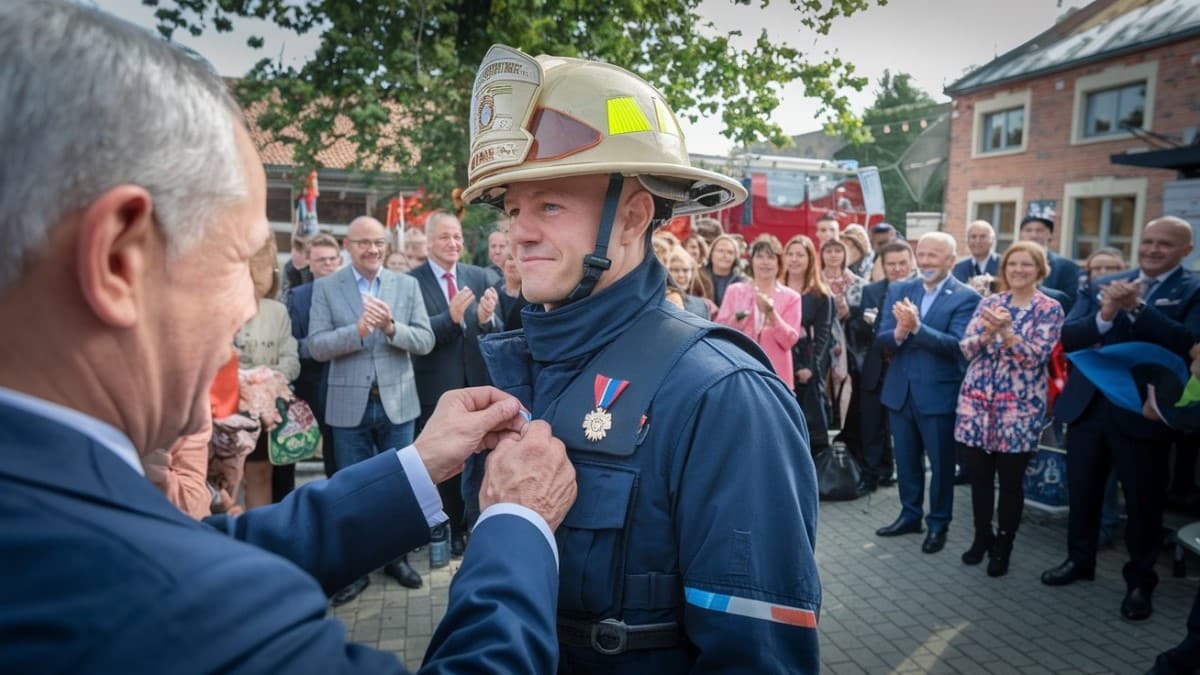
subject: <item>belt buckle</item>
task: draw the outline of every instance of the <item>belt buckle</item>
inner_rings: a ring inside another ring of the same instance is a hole
[[[628,634],[626,625],[623,621],[609,618],[592,625],[590,637],[591,648],[600,653],[607,655],[617,655],[626,651]]]

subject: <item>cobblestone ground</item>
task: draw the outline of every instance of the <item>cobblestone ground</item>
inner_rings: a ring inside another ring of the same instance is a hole
[[[1053,589],[1040,584],[1039,573],[1065,559],[1066,518],[1045,516],[1028,509],[1018,535],[1008,576],[989,579],[982,566],[967,567],[958,558],[970,544],[969,492],[967,487],[956,488],[956,520],[950,527],[946,549],[935,555],[922,554],[920,534],[882,540],[873,530],[892,521],[900,510],[894,486],[853,502],[822,503],[817,552],[824,592],[820,629],[823,672],[836,673],[1145,673],[1158,653],[1179,642],[1185,631],[1185,621],[1200,577],[1200,562],[1192,558],[1188,578],[1174,579],[1167,554],[1159,563],[1160,585],[1154,595],[1154,616],[1144,623],[1128,624],[1118,616],[1124,588],[1120,570],[1125,559],[1121,537],[1115,548],[1101,551],[1096,580]],[[445,612],[448,586],[459,561],[430,573],[427,548],[409,558],[425,579],[423,588],[409,591],[381,573],[373,573],[371,585],[357,600],[330,612],[346,625],[349,639],[393,652],[411,669],[418,667],[436,625]],[[1172,526],[1184,521],[1171,517]]]

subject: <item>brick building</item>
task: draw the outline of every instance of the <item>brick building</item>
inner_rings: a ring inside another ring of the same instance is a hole
[[[1200,124],[1200,0],[1099,0],[1060,19],[1055,26],[967,75],[945,89],[952,100],[950,162],[945,198],[946,230],[963,242],[966,223],[981,218],[996,226],[1000,251],[1015,239],[1019,220],[1029,212],[1053,213],[1058,252],[1080,260],[1100,246],[1116,246],[1132,257],[1144,222],[1164,213],[1164,185],[1179,182],[1171,171],[1114,164],[1111,157],[1193,142]]]

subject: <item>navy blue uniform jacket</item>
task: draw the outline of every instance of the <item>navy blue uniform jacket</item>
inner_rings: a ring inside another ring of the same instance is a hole
[[[425,519],[395,453],[386,453],[338,472],[333,479],[303,486],[277,505],[254,509],[237,518],[218,516],[201,523],[182,515],[157,489],[112,452],[89,437],[41,417],[0,404],[0,673],[247,673],[406,673],[394,655],[347,642],[342,623],[326,618],[327,595],[430,538]],[[554,556],[536,526],[517,516],[498,515],[481,522],[452,585],[446,615],[433,637],[422,672],[467,672],[550,673],[556,668],[554,604],[558,589]]]
[[[664,299],[665,269],[650,255],[635,270],[594,295],[548,312],[529,306],[522,312],[525,334],[503,333],[480,340],[496,385],[521,397],[535,417],[565,419],[559,438],[579,437],[580,446],[567,442],[579,485],[579,498],[556,533],[561,557],[560,615],[582,622],[616,617],[633,626],[672,621],[683,625],[683,641],[676,647],[605,656],[585,647],[563,646],[561,672],[575,674],[725,672],[766,673],[816,673],[819,667],[816,619],[821,597],[814,548],[817,522],[817,486],[805,424],[793,393],[756,358],[720,338],[704,337],[682,353],[653,398],[636,442],[621,445],[619,431],[638,428],[639,411],[627,400],[647,384],[636,376],[646,351],[632,346],[624,363],[630,374],[600,373],[630,380],[627,391],[610,406],[614,428],[602,443],[585,443],[580,425],[593,405],[591,359],[648,312],[653,320],[707,323],[676,308]],[[589,400],[560,409],[559,398],[577,376],[584,377]],[[791,608],[771,620],[768,605]]]

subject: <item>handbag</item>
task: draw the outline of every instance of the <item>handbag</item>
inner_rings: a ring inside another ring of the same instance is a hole
[[[861,477],[861,469],[856,461],[849,453],[843,443],[834,443],[831,448],[825,448],[818,452],[814,458],[817,476],[820,499],[824,501],[844,501],[856,499],[859,495],[858,488]]]
[[[295,396],[290,402],[280,398],[275,399],[281,420],[269,433],[268,452],[269,461],[274,465],[287,465],[311,458],[321,447],[321,434],[316,419],[306,402]]]

